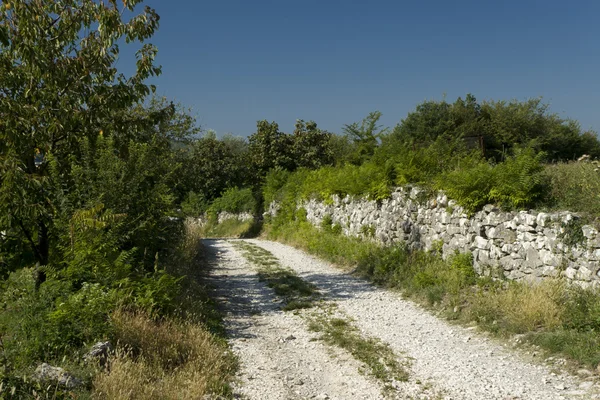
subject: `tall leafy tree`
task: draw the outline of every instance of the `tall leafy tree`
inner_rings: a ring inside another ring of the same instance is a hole
[[[130,126],[119,116],[150,94],[155,89],[146,83],[147,78],[160,73],[160,68],[153,64],[158,49],[146,42],[158,28],[159,16],[149,6],[137,14],[138,0],[109,1],[93,0],[8,0],[0,4],[0,230],[19,236],[28,244],[39,267],[49,264],[54,221],[60,210],[60,203],[51,195],[57,187],[64,187],[68,182],[58,182],[50,178],[48,163],[51,158],[58,169],[68,170],[70,160],[78,154],[74,151],[83,138],[94,140],[99,134],[125,138],[129,133]],[[136,71],[132,76],[127,77],[116,70],[115,63],[119,55],[119,43],[143,42],[137,53]],[[46,276],[40,271],[36,284],[40,284]]]
[[[295,162],[293,158],[293,140],[291,136],[279,130],[278,124],[274,122],[269,123],[267,120],[257,121],[257,131],[249,137],[249,146],[251,161],[254,168],[257,174],[256,177],[259,181],[273,168],[280,168],[286,170],[293,170],[295,167]]]
[[[243,186],[246,180],[247,153],[240,148],[233,145],[231,141],[218,140],[215,135],[208,134],[194,143],[184,166],[187,177],[187,190],[203,196],[206,200],[211,201],[219,197],[228,187]]]
[[[330,141],[331,135],[329,132],[319,129],[314,121],[306,122],[302,120],[297,120],[293,136],[293,150],[296,167],[300,168],[317,169],[333,163],[333,154]]]
[[[343,131],[354,143],[356,147],[352,162],[359,164],[370,158],[374,153],[382,136],[387,134],[388,129],[379,124],[379,120],[383,114],[378,111],[372,112],[359,123],[355,122],[351,124],[347,124],[343,127]]]

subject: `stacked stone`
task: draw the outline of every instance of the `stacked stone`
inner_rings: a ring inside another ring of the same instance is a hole
[[[244,221],[253,220],[255,216],[251,213],[246,212],[244,213],[238,213],[236,214],[223,211],[218,214],[218,223],[220,224],[227,220],[236,219],[240,221]]]
[[[300,205],[307,211],[307,220],[318,227],[326,216],[331,217],[332,223],[340,225],[345,235],[375,240],[384,244],[405,243],[408,248],[429,250],[440,245],[444,256],[459,252],[472,251],[474,258],[474,269],[481,275],[497,274],[515,280],[537,280],[547,277],[562,276],[585,287],[600,286],[600,234],[592,226],[575,224],[575,229],[581,229],[581,242],[567,245],[563,239],[570,224],[579,219],[578,215],[570,212],[543,213],[532,210],[504,212],[492,205],[487,205],[480,211],[470,216],[459,206],[442,192],[438,192],[434,197],[427,197],[422,189],[417,187],[396,188],[389,199],[379,202],[358,198],[333,196],[333,201],[327,203],[314,200],[306,201]],[[276,205],[271,205],[270,209],[277,210]]]

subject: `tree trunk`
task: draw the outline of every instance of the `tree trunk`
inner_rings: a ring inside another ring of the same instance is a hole
[[[46,281],[46,274],[43,268],[48,264],[49,258],[49,235],[47,226],[44,222],[40,222],[39,227],[38,235],[37,252],[36,252],[38,260],[34,274],[35,282],[35,289],[38,290],[41,284]]]

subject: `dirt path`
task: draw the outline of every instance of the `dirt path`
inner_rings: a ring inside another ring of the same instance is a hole
[[[377,399],[382,398],[378,385],[359,373],[359,365],[348,355],[330,348],[315,339],[315,334],[308,332],[303,319],[298,315],[280,310],[280,305],[273,291],[260,281],[252,265],[227,241],[207,241],[206,246],[213,254],[216,262],[211,275],[211,280],[216,289],[217,300],[225,305],[226,316],[225,321],[231,347],[241,360],[240,382],[238,392],[250,399]]]
[[[232,347],[242,363],[239,392],[251,399],[375,399],[384,398],[505,399],[600,399],[595,384],[552,372],[549,367],[528,363],[514,351],[468,329],[448,324],[394,293],[376,288],[361,280],[352,277],[326,263],[295,249],[278,243],[258,240],[246,241],[270,251],[283,265],[292,269],[303,279],[315,285],[329,303],[334,303],[340,311],[352,318],[364,336],[378,338],[389,345],[397,356],[410,359],[409,382],[394,382],[394,391],[382,393],[381,382],[360,373],[362,365],[346,352],[316,340],[320,335],[307,330],[306,317],[310,311],[283,312],[273,291],[258,280],[256,268],[228,241],[206,241],[215,258],[212,280],[218,296],[226,309],[226,323]]]

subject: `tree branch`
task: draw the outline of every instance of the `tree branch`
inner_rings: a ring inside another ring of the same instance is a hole
[[[18,219],[18,224],[26,238],[30,244],[34,253],[35,253],[36,259],[40,262],[42,262],[42,257],[37,246],[34,241],[33,238],[30,233],[25,227],[22,221]]]

